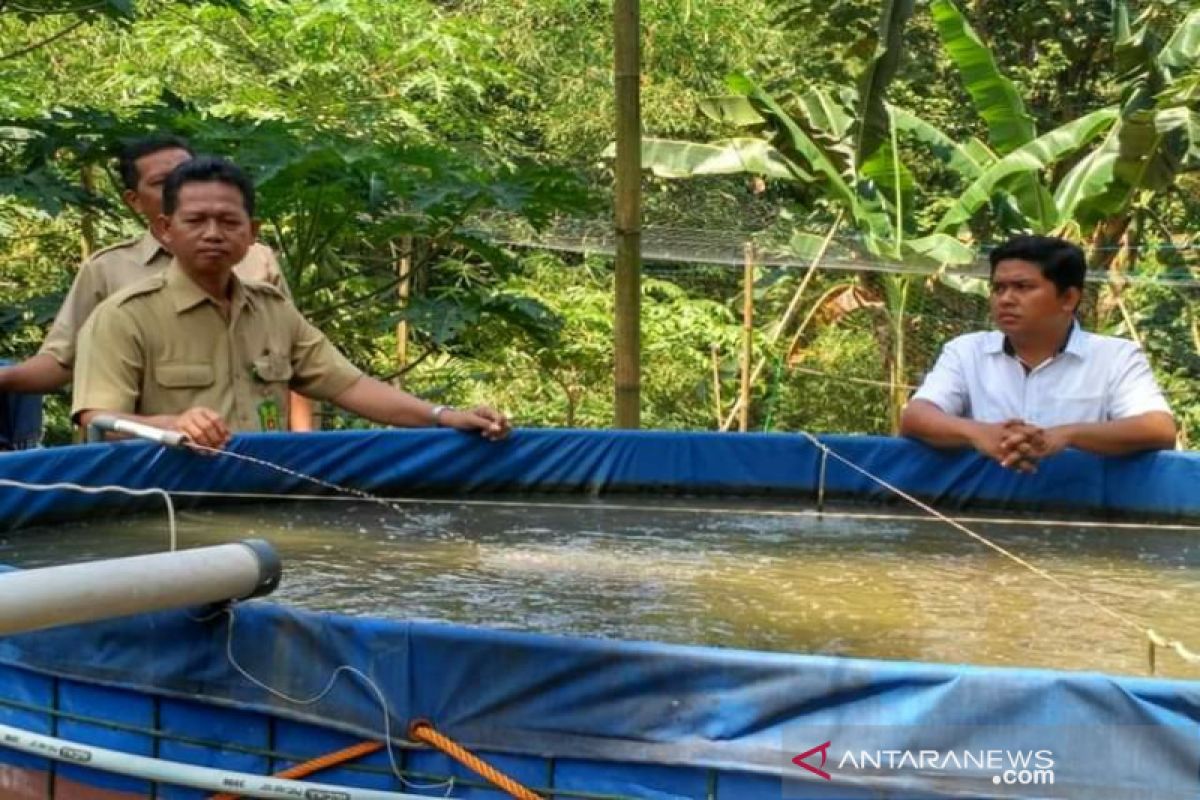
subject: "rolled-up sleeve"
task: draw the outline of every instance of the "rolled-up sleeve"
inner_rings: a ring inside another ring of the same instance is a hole
[[[1171,409],[1154,376],[1148,360],[1142,350],[1134,342],[1127,342],[1118,358],[1114,360],[1108,392],[1110,397],[1109,417],[1114,420],[1127,418],[1155,411],[1171,414]]]
[[[80,413],[90,410],[137,413],[144,368],[143,350],[138,340],[139,334],[131,315],[119,306],[103,302],[89,318],[80,331],[73,389],[72,419],[77,420]]]
[[[969,390],[961,354],[952,341],[944,347],[934,367],[927,375],[912,399],[926,401],[932,403],[946,413],[955,416],[968,416],[970,411]]]

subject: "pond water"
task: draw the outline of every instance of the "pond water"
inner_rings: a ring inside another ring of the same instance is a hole
[[[184,511],[178,516],[181,548],[261,536],[272,541],[284,557],[285,574],[274,599],[313,609],[396,618],[431,619],[552,633],[906,660],[1098,670],[1113,673],[1147,674],[1147,645],[1142,636],[943,523],[925,519],[818,516],[752,502],[677,505],[673,502],[541,502],[535,499],[516,502],[405,502],[392,509],[366,502],[299,501]],[[1099,601],[1166,635],[1200,648],[1200,531],[1091,528],[977,523],[971,527]],[[29,567],[165,550],[168,543],[165,513],[25,530],[0,538],[0,562]],[[1200,679],[1200,669],[1188,667],[1172,653],[1159,653],[1159,674]]]

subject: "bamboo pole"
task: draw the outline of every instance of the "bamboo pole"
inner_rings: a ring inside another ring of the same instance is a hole
[[[615,210],[616,261],[615,268],[614,369],[614,421],[617,428],[637,428],[640,424],[640,197],[641,164],[639,0],[614,0],[614,69],[616,110]]]
[[[404,309],[408,306],[411,290],[412,270],[412,254],[413,240],[411,236],[403,236],[401,240],[401,251],[396,266],[399,282],[397,287],[399,308]],[[403,388],[404,380],[404,372],[408,361],[409,326],[406,318],[401,318],[396,327],[397,346],[396,344],[397,374],[394,383],[397,388]]]
[[[720,368],[719,346],[714,342],[710,348],[713,384],[713,393],[715,417],[716,424],[719,430],[722,423],[723,416]]]
[[[820,248],[809,265],[800,285],[795,291],[787,309],[769,336],[766,345],[769,347],[774,345],[798,312],[803,294],[825,255],[841,223],[843,215],[840,211],[837,217],[827,233]],[[728,431],[742,409],[740,396],[719,428],[723,431]],[[751,376],[751,383],[756,383],[767,363],[766,357],[762,357],[755,366]]]
[[[740,432],[747,432],[749,428],[749,415],[751,388],[751,366],[753,358],[753,298],[755,263],[754,244],[747,242],[744,249],[743,298],[743,325],[741,371],[739,427]]]
[[[906,343],[905,324],[906,310],[910,280],[905,277],[897,279],[899,286],[899,306],[890,313],[893,332],[893,354],[889,381],[891,385],[889,400],[889,412],[892,436],[899,435],[901,414],[908,397],[906,377],[907,370],[905,352]]]

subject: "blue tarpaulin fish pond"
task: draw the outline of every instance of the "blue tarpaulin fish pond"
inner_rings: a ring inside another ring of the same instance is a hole
[[[325,783],[425,795],[478,798],[506,796],[440,752],[403,741],[410,722],[422,718],[542,796],[592,798],[1192,798],[1200,796],[1200,683],[1088,673],[885,661],[554,636],[453,625],[322,614],[251,600],[224,614],[190,608],[0,638],[0,723],[84,745],[245,773],[268,774],[354,742],[382,739],[386,721],[396,746],[313,777]],[[1114,460],[1068,451],[1030,477],[1008,472],[973,454],[936,451],[904,440],[851,436],[821,437],[825,450],[804,436],[523,430],[498,445],[448,431],[385,431],[238,436],[231,448],[335,483],[387,496],[547,493],[770,497],[811,504],[820,498],[879,504],[897,500],[867,472],[947,512],[991,508],[1111,519],[1200,521],[1200,455],[1164,452]],[[21,489],[6,482],[165,489],[187,502],[213,502],[203,494],[313,494],[306,482],[253,464],[128,442],[5,454],[0,460],[0,519],[9,536],[35,535],[22,527],[162,507],[161,498]],[[207,797],[212,793],[119,775],[0,748],[0,795],[7,797]],[[319,695],[342,665],[350,666],[315,703],[290,701]]]

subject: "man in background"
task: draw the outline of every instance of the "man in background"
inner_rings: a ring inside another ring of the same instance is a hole
[[[37,354],[18,365],[0,367],[0,392],[23,393],[44,393],[60,389],[71,381],[79,331],[96,306],[110,295],[165,269],[171,260],[171,254],[149,228],[142,236],[100,250],[80,266],[70,290]],[[118,156],[118,168],[123,185],[122,200],[150,227],[161,213],[163,184],[168,174],[177,166],[193,157],[193,151],[185,140],[172,136],[156,136],[127,142]],[[243,279],[270,283],[290,299],[289,289],[271,250],[255,242],[235,269]],[[312,405],[305,397],[296,394],[289,399],[292,430],[305,431],[312,429]]]
[[[361,373],[273,285],[240,279],[234,271],[257,237],[254,189],[244,171],[226,160],[198,157],[178,165],[164,183],[162,212],[153,231],[175,256],[166,270],[114,295],[97,307],[79,336],[79,357],[71,417],[84,427],[98,414],[117,416],[185,434],[192,443],[211,448],[225,447],[234,432],[287,429],[286,395],[290,389],[326,401],[377,422],[404,427],[446,426],[500,440],[509,433],[509,421],[491,407],[458,410],[427,402]]]
[[[1041,460],[1070,447],[1102,455],[1118,455],[1175,446],[1175,420],[1143,352],[1133,341],[1084,332],[1075,317],[1084,286],[1086,262],[1082,249],[1057,237],[1019,236],[991,251],[991,314],[998,330],[964,335],[950,341],[901,416],[901,433],[937,447],[972,447],[1006,467],[1031,472]]]

